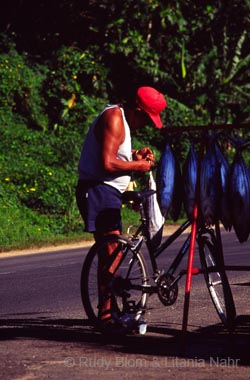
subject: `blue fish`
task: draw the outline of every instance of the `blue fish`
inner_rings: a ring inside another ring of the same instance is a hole
[[[211,225],[215,224],[218,219],[219,215],[218,209],[219,211],[220,187],[220,175],[215,153],[214,144],[210,143],[204,156],[201,164],[200,183],[200,208],[202,216],[206,225]]]
[[[230,199],[232,210],[232,217],[233,227],[235,231],[237,237],[240,243],[247,241],[250,233],[250,180],[249,171],[243,158],[240,150],[237,150],[232,164],[230,176]]]
[[[183,196],[184,208],[187,215],[190,220],[192,219],[193,211],[195,200],[196,187],[197,179],[198,161],[196,153],[193,144],[191,144],[188,155],[184,163],[183,168],[183,182],[184,192]]]
[[[169,143],[167,143],[157,166],[156,178],[157,190],[157,197],[161,212],[164,217],[166,217],[170,209],[172,203],[174,191],[175,167],[175,158],[171,147]]]
[[[224,226],[226,230],[230,231],[232,227],[232,220],[230,203],[229,192],[229,184],[230,166],[228,161],[217,142],[215,141],[214,146],[216,157],[217,162],[219,167],[220,181],[220,189],[219,212],[219,218]]]
[[[177,221],[180,215],[182,207],[184,193],[183,188],[183,182],[181,170],[179,163],[175,157],[175,166],[174,183],[174,187],[172,200],[170,208],[169,213],[173,221]]]

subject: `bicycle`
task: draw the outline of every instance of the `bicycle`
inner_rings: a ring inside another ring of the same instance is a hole
[[[155,249],[151,245],[147,226],[148,220],[144,207],[148,197],[156,192],[152,190],[145,190],[141,191],[128,191],[123,194],[123,203],[133,202],[140,210],[141,222],[130,238],[120,235],[110,235],[93,245],[87,255],[83,265],[81,276],[81,295],[83,306],[91,324],[101,329],[103,324],[97,316],[105,299],[105,293],[100,297],[98,286],[98,258],[107,249],[107,245],[113,244],[114,249],[107,259],[107,268],[111,267],[120,255],[117,266],[111,276],[106,289],[106,297],[112,297],[112,307],[115,314],[121,316],[132,315],[134,323],[139,326],[145,315],[149,296],[156,293],[163,305],[169,306],[175,303],[178,295],[178,282],[187,270],[180,270],[178,274],[174,276],[177,269],[183,258],[189,249],[191,232],[187,237],[173,261],[167,270],[159,269],[157,263],[157,257],[162,253],[192,224],[189,220],[185,221],[173,234],[169,236]],[[219,318],[229,331],[233,331],[236,315],[235,306],[231,290],[225,270],[223,259],[219,253],[219,245],[215,230],[202,225],[198,227],[196,239],[198,244],[201,267],[197,273],[203,273],[208,290]],[[153,273],[150,275],[143,255],[140,248],[145,240]]]

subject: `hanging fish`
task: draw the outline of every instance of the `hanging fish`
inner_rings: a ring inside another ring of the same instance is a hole
[[[219,213],[220,185],[220,175],[215,153],[214,144],[210,143],[204,156],[201,164],[200,183],[200,207],[203,218],[205,224],[209,225],[213,225],[218,219]]]
[[[215,141],[214,146],[216,157],[217,162],[218,162],[220,178],[220,189],[219,212],[219,218],[224,226],[226,230],[230,231],[232,227],[232,220],[230,203],[229,192],[229,182],[230,166],[228,161],[217,142]]]
[[[233,227],[235,231],[237,237],[240,243],[247,241],[250,231],[250,181],[249,170],[247,169],[246,164],[242,156],[240,149],[239,148],[236,152],[234,160],[231,168],[230,179],[230,199],[232,211],[232,217]]]
[[[197,179],[198,161],[196,153],[194,147],[193,142],[190,147],[188,155],[184,163],[183,168],[183,180],[184,192],[183,196],[184,208],[187,215],[190,220],[192,219],[194,205],[195,201],[196,185]]]
[[[163,216],[166,217],[170,209],[172,202],[174,190],[175,168],[175,158],[171,147],[169,143],[167,143],[164,151],[161,157],[157,166],[156,178],[157,190],[157,197],[160,208]]]
[[[184,190],[183,189],[183,183],[180,165],[176,158],[175,159],[175,166],[174,185],[172,201],[170,208],[169,213],[173,221],[177,221],[180,215],[181,210],[183,201]]]

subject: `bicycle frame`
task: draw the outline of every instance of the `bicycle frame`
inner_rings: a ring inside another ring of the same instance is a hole
[[[144,236],[145,241],[148,251],[151,264],[153,271],[153,275],[157,277],[161,272],[159,268],[156,260],[162,253],[166,251],[169,246],[180,237],[181,234],[191,225],[191,221],[187,220],[178,227],[176,231],[165,239],[158,247],[154,248],[151,244],[151,242],[147,227],[147,218],[144,210],[143,203],[139,203],[139,210],[141,217],[141,224],[137,228],[136,232],[132,235],[132,240],[134,244],[134,250],[136,250],[138,246],[140,247],[142,243]],[[191,233],[189,233],[174,259],[168,268],[165,272],[166,274],[173,275],[176,271],[183,258],[186,254],[190,247]],[[214,233],[209,229],[205,228],[204,231],[201,228],[198,233],[198,237],[201,233],[209,232],[210,236],[214,238]],[[181,271],[178,276],[178,279],[183,275],[186,271]],[[141,234],[142,235],[139,239],[138,236]]]
[[[154,259],[153,261],[155,262],[155,259],[169,247],[191,224],[192,223],[188,220],[187,220],[171,235],[158,247],[153,251],[149,249],[150,257],[153,255]],[[183,244],[169,268],[167,272],[167,273],[172,274],[174,274],[182,259],[188,250],[189,249],[191,233],[189,233]],[[153,267],[155,271],[156,270],[158,269]]]
[[[146,239],[146,245],[148,250],[151,263],[154,274],[159,273],[159,269],[157,263],[157,257],[163,253],[191,224],[190,220],[185,221],[177,230],[166,239],[156,248],[152,247],[149,235],[147,228],[147,219],[144,210],[143,204],[141,202],[139,205],[139,209],[141,217],[141,223],[132,237],[132,241],[134,242],[138,240],[138,237],[141,233]],[[166,273],[173,275],[189,248],[190,242],[190,235],[189,233],[186,239]]]
[[[122,256],[118,264],[110,273],[110,280],[106,291],[118,300],[117,307],[122,314],[123,310],[133,310],[141,315],[146,311],[146,295],[157,294],[163,305],[170,306],[176,301],[178,294],[178,280],[187,273],[186,269],[179,270],[177,275],[173,275],[190,247],[191,233],[188,233],[179,251],[168,268],[158,268],[157,259],[191,224],[190,220],[185,221],[176,231],[165,239],[158,247],[154,247],[149,235],[147,214],[144,210],[145,199],[152,194],[137,193],[139,194],[128,194],[127,200],[136,202],[140,209],[141,221],[134,234],[129,233],[129,238],[118,235],[110,235],[92,247],[84,263],[81,278],[81,291],[83,303],[87,314],[94,324],[98,323],[98,311],[100,307],[96,292],[92,293],[93,277],[98,285],[98,256],[109,243],[117,243],[114,247],[113,253],[107,259],[105,265],[107,269],[111,267],[122,251]],[[192,268],[192,274],[203,273],[208,290],[216,310],[222,322],[232,331],[236,314],[232,294],[225,270],[223,259],[223,253],[220,238],[218,231],[219,225],[212,228],[201,225],[196,232],[196,236],[201,264],[201,269]],[[146,244],[151,262],[151,273],[147,272],[147,267],[140,249],[144,240]],[[134,302],[132,309],[126,309],[132,302]],[[136,268],[135,277],[132,273]],[[124,261],[128,256],[128,262]],[[121,263],[126,263],[122,267]],[[96,290],[96,284],[93,289]],[[92,303],[92,294],[94,298]],[[154,281],[153,285],[150,280]],[[139,291],[139,293],[132,292]]]

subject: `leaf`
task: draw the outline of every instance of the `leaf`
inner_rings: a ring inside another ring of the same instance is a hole
[[[182,47],[181,58],[181,64],[182,74],[182,78],[185,79],[186,75],[185,59],[184,57],[185,53],[185,48],[183,43]]]

